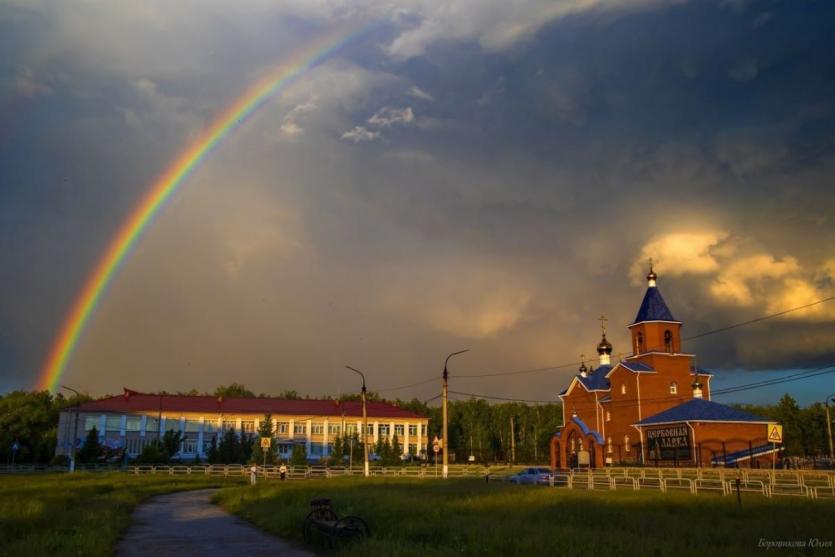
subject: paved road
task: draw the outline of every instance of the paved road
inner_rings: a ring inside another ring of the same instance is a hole
[[[133,522],[119,544],[117,551],[117,557],[192,557],[208,555],[230,557],[257,557],[262,556],[313,557],[314,554],[297,548],[278,538],[265,533],[210,502],[211,495],[217,490],[211,489],[175,493],[153,497],[138,507],[133,516]]]

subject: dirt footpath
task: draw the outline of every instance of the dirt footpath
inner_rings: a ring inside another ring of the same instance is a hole
[[[132,517],[133,522],[119,544],[117,551],[117,557],[187,557],[198,556],[251,557],[266,556],[313,557],[313,553],[297,548],[282,540],[258,529],[210,502],[210,498],[217,490],[212,489],[173,493],[154,497],[138,507]]]

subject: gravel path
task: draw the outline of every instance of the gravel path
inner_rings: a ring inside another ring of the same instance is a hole
[[[154,497],[139,506],[133,514],[133,522],[119,544],[117,551],[117,557],[186,557],[206,555],[232,557],[283,556],[292,557],[313,557],[313,553],[299,549],[280,539],[260,530],[211,503],[209,498],[218,490],[210,489],[174,493]]]

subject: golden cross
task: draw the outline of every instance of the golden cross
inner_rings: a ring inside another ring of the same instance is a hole
[[[606,329],[606,322],[609,320],[603,315],[602,314],[598,320],[601,322],[601,328],[604,335],[605,335]]]

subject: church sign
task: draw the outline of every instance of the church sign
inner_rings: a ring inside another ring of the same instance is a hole
[[[657,460],[668,460],[666,461],[679,460],[686,461],[692,458],[690,430],[685,424],[680,426],[674,426],[658,429],[652,429],[647,431],[648,460],[652,461]]]

